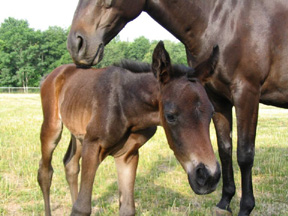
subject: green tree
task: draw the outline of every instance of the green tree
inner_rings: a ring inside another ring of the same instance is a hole
[[[126,57],[129,59],[134,60],[143,61],[146,54],[149,51],[150,47],[150,41],[146,38],[143,36],[140,37],[135,39],[134,42],[130,43],[129,46],[128,54]]]
[[[182,43],[178,42],[174,42],[167,40],[164,41],[165,48],[169,53],[171,60],[173,64],[180,64],[187,65],[187,61],[185,47]],[[155,41],[157,40],[151,42],[149,50],[146,53],[143,60],[145,62],[151,63],[152,61],[152,55],[155,48],[159,41]]]
[[[39,53],[39,43],[41,42],[40,31],[36,32],[33,29],[29,28],[28,22],[24,20],[17,20],[13,18],[8,18],[2,24],[0,28],[1,51],[0,54],[0,84],[6,86],[20,86],[27,87],[34,80],[29,78],[35,77],[35,70],[30,70],[33,64],[33,63],[37,62],[37,57]]]
[[[19,20],[12,18],[8,18],[0,25],[0,86],[21,86],[25,87],[30,86],[39,86],[40,79],[44,75],[51,72],[55,68],[61,65],[73,62],[66,48],[66,43],[69,30],[66,30],[56,26],[52,27],[45,31],[36,31],[29,27],[27,20]],[[147,38],[143,37],[136,38],[133,42],[120,41],[120,37],[116,36],[105,48],[103,60],[97,66],[98,68],[108,66],[123,59],[129,59],[151,63],[152,61],[152,54],[158,41],[154,41],[150,42]],[[186,64],[186,54],[183,44],[169,41],[164,41],[166,49],[170,54],[173,64]]]
[[[171,60],[173,64],[182,64],[187,65],[187,61],[185,47],[182,43],[178,42],[174,42],[166,40],[165,42],[164,40],[165,45],[165,49],[166,48],[170,55]]]
[[[152,58],[153,52],[155,48],[159,41],[154,40],[154,42],[153,40],[150,44],[150,46],[148,50],[145,54],[143,60],[145,62],[150,63],[152,62]]]
[[[104,57],[102,61],[97,66],[97,68],[105,67],[113,64],[114,63],[121,61],[123,59],[127,58],[127,51],[129,46],[129,42],[126,42],[120,41],[120,37],[118,36],[116,36],[105,48],[104,53]]]
[[[52,71],[53,69],[62,64],[71,63],[73,62],[66,47],[67,42],[68,31],[56,26],[52,26],[54,27],[49,27],[49,29],[43,32],[42,38],[41,51],[41,57],[42,65],[45,71],[44,73],[48,73]]]
[[[43,32],[33,30],[35,29],[29,28],[28,22],[24,20],[17,20],[13,18],[8,18],[0,25],[0,86],[21,86],[25,87],[30,86],[38,86],[42,76],[50,72],[59,65],[72,62],[72,60],[66,48],[66,44],[68,31],[58,27],[49,27],[49,29]]]

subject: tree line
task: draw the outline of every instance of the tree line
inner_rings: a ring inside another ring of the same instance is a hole
[[[14,18],[8,18],[0,25],[0,86],[11,87],[35,87],[39,86],[40,81],[43,76],[49,73],[55,68],[61,65],[73,62],[66,47],[67,37],[70,29],[65,29],[56,26],[50,27],[45,31],[35,30],[29,27],[29,23],[25,20],[18,20]],[[133,42],[123,41],[118,36],[105,47],[103,60],[96,67],[104,67],[110,65],[123,59],[128,59],[147,62],[151,62],[153,51],[158,41],[151,41],[142,36],[134,40]],[[181,42],[164,41],[165,46],[169,53],[174,64],[186,64],[186,55],[184,46]]]

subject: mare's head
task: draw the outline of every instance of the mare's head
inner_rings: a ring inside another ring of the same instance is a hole
[[[160,84],[159,106],[161,123],[164,128],[170,148],[173,150],[176,157],[188,175],[189,184],[195,193],[200,194],[206,194],[215,190],[220,178],[221,173],[219,164],[214,154],[210,140],[209,127],[213,113],[213,107],[209,100],[204,88],[201,83],[209,78],[218,60],[218,47],[214,49],[212,54],[209,59],[202,63],[195,69],[184,67],[172,67],[169,55],[166,51],[161,41],[156,47],[153,54],[153,58],[152,69]],[[189,74],[189,79],[186,75]]]
[[[104,47],[107,43],[115,37],[126,24],[128,22],[137,17],[141,12],[145,4],[145,0],[79,0],[77,8],[75,12],[70,32],[68,38],[68,42],[67,47],[74,61],[78,65],[89,66],[94,65],[101,61],[102,57],[103,57]]]

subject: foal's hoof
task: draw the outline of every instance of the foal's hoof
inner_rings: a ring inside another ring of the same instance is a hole
[[[215,207],[212,208],[212,216],[232,216],[232,213],[230,211],[221,209],[215,206]]]

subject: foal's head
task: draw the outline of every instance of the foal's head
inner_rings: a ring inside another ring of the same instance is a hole
[[[214,49],[212,54],[209,59],[201,64],[195,69],[184,67],[172,67],[169,55],[165,49],[161,41],[155,49],[153,55],[152,69],[160,84],[159,109],[160,109],[161,123],[164,128],[170,148],[173,150],[176,157],[188,174],[189,183],[195,193],[200,194],[206,194],[215,190],[221,174],[219,164],[216,159],[212,148],[209,133],[209,127],[213,112],[213,107],[209,100],[204,88],[200,83],[209,77],[218,59],[218,48]],[[188,74],[193,77],[188,79]]]

